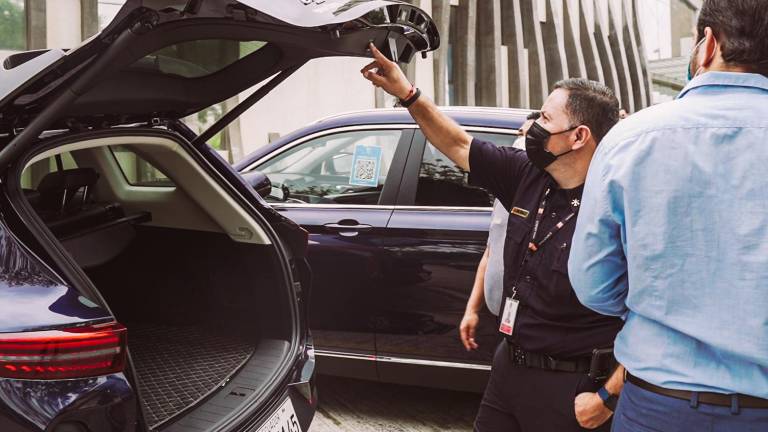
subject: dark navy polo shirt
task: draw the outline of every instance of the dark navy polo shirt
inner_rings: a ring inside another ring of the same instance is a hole
[[[569,190],[561,189],[547,172],[538,169],[528,159],[525,151],[509,147],[501,147],[475,139],[471,145],[469,159],[471,184],[485,188],[495,195],[508,211],[508,222],[504,253],[504,286],[505,298],[511,295],[513,286],[517,288],[517,298],[520,304],[513,335],[507,338],[526,351],[544,354],[561,359],[590,355],[594,349],[611,347],[624,322],[619,318],[601,315],[583,306],[576,296],[569,281],[567,264],[576,218],[572,219],[521,266],[528,249],[537,212],[547,188],[551,190],[536,240],[540,240],[561,221],[572,212],[574,200],[580,200],[584,186]]]

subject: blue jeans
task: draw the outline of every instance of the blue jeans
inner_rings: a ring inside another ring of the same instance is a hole
[[[753,409],[702,404],[660,395],[640,388],[627,381],[621,394],[617,409],[614,416],[612,432],[752,432],[768,432],[768,409]]]

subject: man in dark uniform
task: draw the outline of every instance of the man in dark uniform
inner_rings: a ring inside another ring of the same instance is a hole
[[[582,306],[573,292],[567,273],[567,261],[584,182],[592,156],[600,140],[618,120],[619,104],[612,91],[598,83],[579,79],[566,80],[559,83],[543,105],[540,118],[528,131],[525,151],[475,140],[445,115],[410,83],[397,65],[387,59],[371,45],[375,61],[361,70],[365,78],[399,99],[418,123],[430,142],[461,168],[470,172],[470,181],[489,190],[500,200],[509,213],[504,253],[504,278],[499,330],[504,337],[494,356],[491,375],[475,424],[475,431],[567,432],[588,429],[609,430],[614,403],[623,383],[623,369],[616,368],[610,348],[623,322],[619,318],[602,316]]]

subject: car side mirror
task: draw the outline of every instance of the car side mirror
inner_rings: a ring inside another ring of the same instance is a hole
[[[271,194],[273,189],[272,184],[270,180],[266,175],[259,171],[250,171],[242,175],[246,181],[261,197],[266,199]]]

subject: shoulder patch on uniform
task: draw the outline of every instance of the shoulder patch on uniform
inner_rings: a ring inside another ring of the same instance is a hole
[[[512,214],[525,219],[529,216],[529,211],[518,207],[513,207],[512,211],[511,209],[511,214]]]

